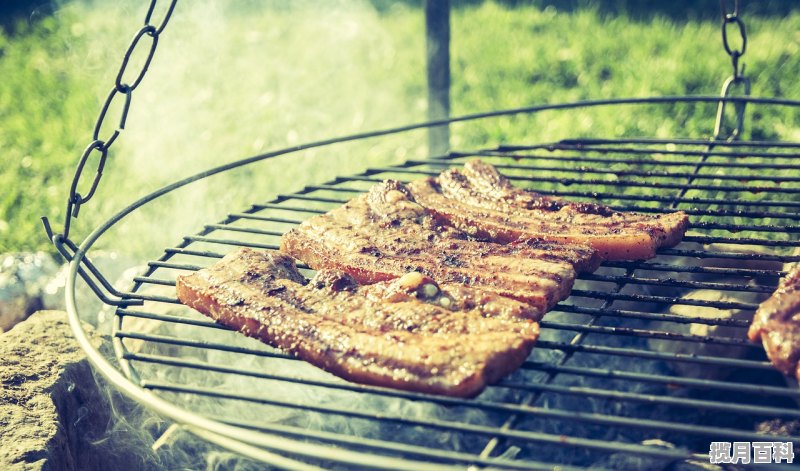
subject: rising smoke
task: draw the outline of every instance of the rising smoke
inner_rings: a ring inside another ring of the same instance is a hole
[[[114,145],[96,196],[84,208],[72,232],[77,241],[92,227],[137,198],[172,181],[233,160],[300,143],[421,120],[424,116],[423,69],[424,39],[421,33],[421,13],[399,6],[381,14],[367,1],[218,2],[204,0],[179,3],[160,41],[149,71],[134,95],[124,132]],[[200,182],[146,206],[103,236],[98,245],[144,261],[180,241],[180,235],[194,232],[232,212],[311,183],[321,183],[340,174],[350,174],[376,164],[386,164],[422,152],[421,140],[385,139],[290,155]],[[155,441],[169,429],[169,423],[121,397],[97,378],[113,417],[107,429],[89,437],[98,453],[128,457],[119,469],[250,469],[248,461],[221,451],[178,430],[167,440]],[[98,111],[112,85],[127,44],[141,24],[148,1],[65,1],[54,14],[59,21],[70,22],[75,41],[70,51],[75,70],[95,81]],[[219,386],[219,378],[199,372],[194,378],[176,377],[174,371],[166,368],[155,377]],[[274,421],[320,421],[319,416],[283,417],[281,409],[262,407],[257,412]],[[400,37],[387,26],[386,15],[396,15],[390,24],[418,24],[419,36]],[[240,403],[237,410],[224,411],[232,417],[252,417],[256,406]],[[284,387],[278,396],[298,398],[310,392],[299,387]],[[192,405],[198,410],[219,413],[217,400]],[[253,388],[253,380],[234,377],[231,388]],[[329,430],[354,426],[351,420],[317,426]],[[202,333],[171,330],[159,333],[191,337]],[[298,367],[281,361],[252,368]],[[143,56],[137,52],[128,67],[135,72]],[[249,340],[221,332],[226,341],[243,343]],[[120,114],[116,103],[109,112],[110,123]],[[229,358],[201,358],[205,361],[225,361]],[[341,400],[335,396],[321,402]],[[187,358],[198,354],[187,350]],[[103,127],[106,135],[113,127]]]
[[[424,42],[421,13],[399,5],[379,13],[368,1],[217,2],[203,0],[179,3],[160,41],[147,75],[134,95],[124,132],[114,146],[96,197],[85,209],[78,226],[86,231],[132,200],[154,189],[208,168],[267,151],[321,139],[424,120]],[[422,152],[422,139],[405,137],[338,146],[297,154],[256,165],[197,184],[147,208],[105,240],[108,247],[128,246],[146,256],[156,255],[148,249],[174,244],[179,235],[201,229],[201,224],[214,222],[227,212],[244,209],[245,204],[265,201],[273,196],[379,164],[396,161]],[[141,25],[148,2],[122,1],[67,2],[56,16],[72,23],[72,29],[80,38],[72,52],[76,68],[96,81],[97,109],[107,96],[130,38]],[[145,55],[136,53],[128,67],[134,73]],[[120,112],[112,106],[108,121],[114,123]],[[160,10],[169,2],[159,2]]]

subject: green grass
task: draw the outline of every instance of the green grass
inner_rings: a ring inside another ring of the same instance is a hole
[[[418,8],[398,6],[374,10],[362,3],[315,1],[227,7],[209,1],[180,4],[160,43],[149,74],[135,94],[126,129],[111,152],[97,196],[83,207],[73,234],[76,239],[135,198],[173,180],[237,158],[316,139],[425,120],[425,103],[423,18]],[[681,20],[658,15],[608,15],[593,7],[563,13],[550,8],[475,3],[453,10],[452,75],[453,113],[458,115],[501,108],[599,98],[693,94],[715,95],[730,70],[729,58],[723,53],[717,20]],[[0,251],[50,249],[38,218],[47,214],[59,230],[72,172],[82,149],[89,141],[97,112],[112,83],[122,54],[143,13],[141,2],[69,3],[53,15],[0,38],[0,188]],[[423,132],[344,145],[283,157],[198,184],[138,213],[103,240],[110,245],[123,236],[132,244],[152,248],[174,243],[176,237],[243,205],[361,169],[425,155]],[[494,119],[454,126],[453,145],[459,147],[483,146],[505,141],[530,142],[580,136],[708,137],[713,123],[713,106],[678,105],[631,107]],[[756,95],[800,98],[800,14],[760,17],[745,15],[750,40],[744,60]],[[796,109],[758,109],[749,116],[747,138],[800,140]]]

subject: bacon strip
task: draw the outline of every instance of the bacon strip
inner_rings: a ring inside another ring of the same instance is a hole
[[[359,283],[371,283],[393,279],[412,271],[419,271],[443,283],[459,283],[529,303],[543,313],[568,296],[577,272],[595,270],[600,262],[593,249],[572,244],[555,244],[538,240],[531,240],[505,245],[467,239],[464,233],[438,224],[427,210],[415,202],[408,188],[399,182],[389,180],[375,186],[367,193],[325,214],[311,218],[282,236],[281,250],[317,269],[334,269],[350,273]]]
[[[463,170],[453,169],[445,171],[436,179],[431,178],[412,182],[409,186],[416,202],[432,213],[436,218],[476,237],[503,243],[526,239],[537,239],[557,243],[583,244],[595,248],[603,260],[635,260],[653,258],[658,248],[676,245],[681,240],[688,226],[687,215],[681,211],[660,215],[649,215],[630,212],[618,212],[600,204],[577,202],[546,196],[516,188],[492,166],[476,160],[466,163]]]
[[[761,341],[768,356],[777,369],[788,375],[794,375],[800,382],[800,263],[781,281],[777,290],[759,306],[748,332],[748,337],[753,341]]]
[[[433,280],[415,272],[394,281],[364,287],[342,272],[322,271],[309,283],[297,270],[293,259],[282,254],[242,248],[226,256],[215,264],[190,275],[177,277],[177,293],[180,301],[223,324],[291,353],[338,376],[356,382],[421,392],[467,397],[476,395],[485,387],[518,368],[529,354],[538,336],[538,324],[531,319],[539,314],[522,303],[462,286],[437,285]]]

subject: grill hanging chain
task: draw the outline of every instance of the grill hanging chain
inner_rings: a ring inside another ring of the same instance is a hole
[[[78,250],[77,245],[68,238],[72,219],[78,217],[80,208],[93,197],[100,181],[110,148],[124,128],[134,91],[141,83],[155,54],[159,38],[169,22],[178,0],[171,0],[161,21],[157,26],[150,23],[158,0],[151,0],[144,18],[143,26],[136,32],[124,54],[112,88],[103,105],[96,120],[90,142],[81,155],[70,188],[66,208],[64,227],[60,234],[54,234],[51,224],[46,216],[41,218],[48,237],[67,261],[71,261]],[[142,300],[117,299],[107,296],[105,292],[122,299],[124,294],[116,290],[91,262],[88,258],[84,257],[80,260],[83,266],[79,269],[79,273],[96,295],[107,304],[120,306],[124,305],[141,304]],[[101,139],[100,132],[112,102],[119,97],[124,100],[117,128],[106,139]],[[132,82],[124,80],[131,57],[141,46],[144,36],[150,37],[149,50],[141,67]],[[78,192],[78,187],[87,162],[93,154],[97,154],[97,164],[94,177],[86,192]]]
[[[732,98],[736,87],[741,87],[741,96],[749,96],[751,88],[749,79],[745,75],[745,65],[739,61],[746,51],[747,43],[746,29],[740,15],[740,0],[734,0],[734,7],[730,12],[727,0],[720,0],[722,19],[721,27],[723,48],[731,59],[733,74],[722,83],[721,98]],[[744,115],[746,103],[737,100],[734,104],[736,115],[736,126],[724,139],[728,141],[737,140],[744,132]],[[721,100],[718,106],[713,140],[720,140],[725,119],[724,111],[727,101]],[[732,47],[729,41],[728,30],[732,25],[736,25],[740,36],[740,44],[738,48]]]
[[[158,26],[151,24],[152,15],[159,0],[151,0],[150,4],[144,18],[144,24],[135,34],[123,56],[113,87],[109,93],[100,111],[96,121],[90,143],[84,150],[79,160],[71,185],[67,202],[64,226],[61,237],[68,239],[71,220],[78,217],[80,207],[93,197],[100,181],[109,150],[124,128],[130,106],[133,93],[142,81],[154,56],[160,35],[166,27],[177,4],[177,0],[171,0],[163,19]],[[134,80],[130,82],[124,80],[124,76],[131,57],[138,48],[145,36],[150,38],[150,46],[145,60]],[[125,97],[119,121],[118,128],[113,131],[109,137],[101,139],[99,134],[112,102],[119,96]],[[85,167],[89,159],[94,154],[98,154],[98,161],[93,180],[87,191],[82,193],[78,191],[78,186]],[[47,217],[41,217],[49,239],[54,242],[54,234]]]

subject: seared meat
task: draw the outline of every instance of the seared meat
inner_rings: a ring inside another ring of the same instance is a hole
[[[416,201],[438,218],[474,236],[502,243],[531,238],[560,243],[584,244],[596,249],[602,258],[608,260],[629,260],[653,258],[658,247],[669,247],[678,243],[686,231],[688,220],[684,212],[654,215],[615,211],[602,204],[575,202],[559,198],[546,196],[516,188],[492,166],[479,161],[471,161],[466,164],[463,170],[453,169],[445,171],[436,179],[430,178],[413,182],[409,186]]]
[[[530,319],[538,314],[522,303],[462,286],[451,288],[419,273],[410,273],[396,280],[364,287],[342,272],[320,271],[310,283],[298,272],[292,259],[276,252],[262,252],[244,248],[228,255],[212,266],[177,279],[177,293],[181,302],[240,332],[287,351],[321,368],[351,381],[414,391],[465,397],[476,395],[486,386],[519,367],[529,354],[538,336],[538,324]]]
[[[782,281],[773,295],[762,303],[756,313],[748,333],[750,340],[755,341],[761,340],[768,356],[774,365],[781,371],[788,375],[793,375],[800,380],[800,263]]]
[[[416,203],[405,185],[391,180],[372,187],[369,192],[324,215],[313,217],[283,236],[280,249],[314,268],[340,270],[350,274],[360,283],[371,283],[393,279],[412,271],[421,272],[443,283],[459,283],[530,303],[542,314],[569,295],[577,271],[596,269],[599,262],[594,250],[583,246],[550,243],[539,240],[529,240],[507,245],[471,240],[462,232],[437,223],[428,211]]]

